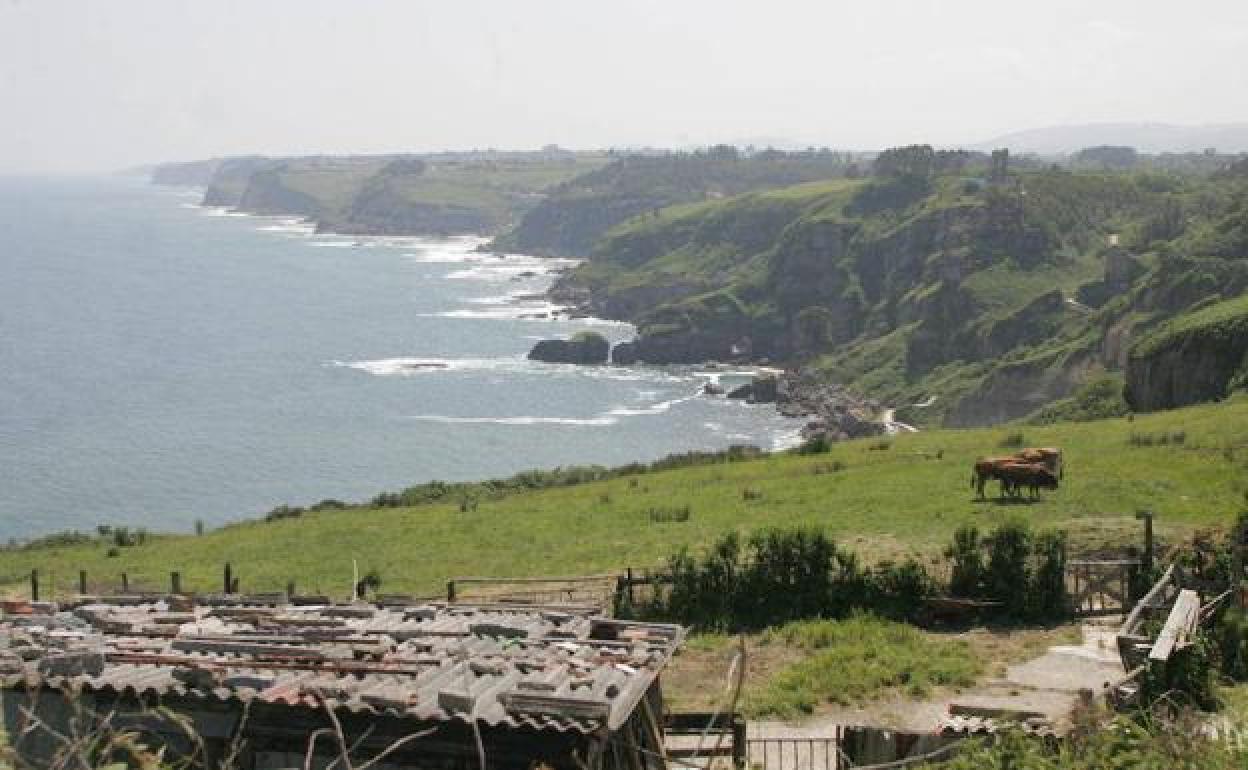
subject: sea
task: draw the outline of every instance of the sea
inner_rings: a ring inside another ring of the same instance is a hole
[[[484,238],[372,238],[319,234],[307,222],[201,207],[199,190],[157,187],[136,176],[44,178],[0,177],[0,540],[24,540],[55,531],[123,525],[182,532],[260,516],[277,505],[307,505],[326,498],[355,501],[429,480],[471,480],[507,476],[526,469],[583,464],[615,465],[655,459],[671,453],[748,444],[774,450],[795,444],[800,425],[769,408],[701,394],[705,382],[745,383],[753,372],[715,367],[579,366],[528,362],[525,355],[537,340],[592,329],[617,342],[632,337],[628,324],[556,316],[543,291],[575,261],[483,252]]]

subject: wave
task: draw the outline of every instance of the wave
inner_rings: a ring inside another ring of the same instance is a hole
[[[263,232],[286,233],[304,235],[310,235],[316,233],[316,224],[303,218],[295,218],[279,218],[272,224],[261,226],[256,229]]]
[[[461,359],[406,357],[395,357],[382,359],[347,362],[333,360],[329,365],[362,371],[378,376],[403,376],[448,371],[520,369],[530,364],[526,359],[517,357],[493,358],[467,358]]]
[[[608,415],[586,418],[531,416],[501,417],[462,417],[439,415],[410,415],[405,419],[450,424],[488,424],[511,425],[551,425],[592,426],[608,426],[618,423],[618,418]]]
[[[635,416],[656,415],[666,413],[675,405],[689,401],[697,396],[688,396],[660,402],[648,406],[632,408],[628,407],[617,407],[610,410],[607,414],[613,416]]]

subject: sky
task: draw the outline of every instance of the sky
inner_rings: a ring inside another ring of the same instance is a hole
[[[912,142],[963,144],[1022,129],[1070,123],[1136,121],[1205,124],[1248,120],[1248,1],[1194,0],[1184,3],[1143,0],[835,0],[740,2],[729,0],[201,0],[0,0],[0,172],[100,172],[153,162],[238,154],[362,153],[484,148],[683,146],[782,139],[843,149],[872,149]]]

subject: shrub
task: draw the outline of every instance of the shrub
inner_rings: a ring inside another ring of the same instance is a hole
[[[330,510],[343,510],[351,506],[342,501],[334,499],[324,499],[308,507],[308,511],[318,512]]]
[[[893,443],[888,439],[881,439],[867,446],[869,451],[887,451],[891,449]]]
[[[1024,446],[1026,442],[1024,433],[1019,432],[1015,432],[1006,435],[998,444],[999,448],[1020,448]]]
[[[284,519],[295,518],[301,517],[305,512],[304,508],[286,505],[282,505],[273,509],[264,516],[266,521],[276,521]]]
[[[796,453],[800,455],[809,455],[826,453],[831,449],[833,442],[825,435],[816,435],[806,440],[795,449]]]
[[[749,487],[744,487],[742,490],[742,499],[745,501],[751,501],[762,500],[763,494],[760,490]]]
[[[1024,596],[1031,580],[1029,561],[1031,550],[1031,535],[1027,526],[1020,522],[1008,522],[998,527],[988,539],[989,557],[985,575],[985,592],[992,598],[1005,602],[1005,612],[1016,619],[1025,616],[1025,604],[1017,597]]]
[[[1033,550],[1037,564],[1028,593],[1027,615],[1033,619],[1044,620],[1068,617],[1072,609],[1065,583],[1066,549],[1066,536],[1064,532],[1046,531],[1035,536]]]
[[[668,508],[658,507],[653,507],[647,510],[648,519],[653,523],[678,522],[685,522],[689,520],[691,516],[691,509],[689,505]]]
[[[1226,612],[1215,627],[1214,638],[1223,674],[1237,681],[1248,681],[1248,614],[1241,610],[1235,609]]]
[[[819,529],[770,529],[754,533],[744,542],[736,532],[726,534],[699,559],[685,547],[670,557],[667,566],[671,581],[670,592],[657,591],[650,604],[635,609],[642,616],[669,618],[705,630],[724,631],[755,628],[807,618],[843,617],[855,609],[869,609],[897,618],[914,618],[925,598],[933,593],[933,582],[921,565],[911,559],[897,566],[887,562],[871,570],[861,570],[853,553],[841,550]]]
[[[835,460],[830,462],[823,462],[815,463],[812,467],[812,473],[815,475],[820,475],[839,472],[847,468],[847,464],[840,460]]]
[[[1056,621],[1069,617],[1072,608],[1065,582],[1066,534],[1059,531],[1044,531],[1034,535],[1021,521],[1004,523],[984,538],[974,526],[963,526],[955,532],[953,542],[945,551],[945,557],[951,561],[950,594],[957,597],[990,599],[1002,602],[1000,615],[1013,620]]]
[[[975,526],[962,526],[955,532],[953,544],[946,550],[945,555],[952,563],[949,591],[952,596],[973,598],[981,596],[985,578],[985,570],[982,557],[980,534]]]

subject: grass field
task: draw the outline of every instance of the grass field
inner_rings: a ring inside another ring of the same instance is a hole
[[[1077,549],[1087,551],[1139,541],[1135,511],[1152,508],[1163,543],[1201,528],[1226,526],[1244,505],[1248,473],[1248,398],[1221,404],[1098,422],[958,431],[944,430],[844,443],[821,455],[774,455],[752,461],[689,468],[481,500],[476,509],[462,513],[457,502],[398,509],[357,508],[306,514],[300,518],[239,524],[200,535],[162,535],[109,554],[112,543],[0,550],[0,593],[24,593],[31,568],[39,568],[45,593],[74,592],[79,568],[87,570],[95,588],[115,589],[124,571],[133,587],[166,588],[171,570],[181,571],[184,590],[219,590],[222,564],[231,562],[244,591],[279,590],[294,579],[298,589],[348,596],[355,559],[361,574],[374,569],[382,576],[382,592],[439,593],[448,577],[468,575],[513,576],[586,574],[657,565],[679,545],[705,545],[726,531],[797,525],[818,526],[867,558],[911,554],[934,558],[959,524],[972,523],[988,528],[1011,517],[1023,517],[1034,525],[1068,528]],[[1008,452],[999,448],[1005,436],[1021,431],[1026,444],[1063,447],[1067,473],[1061,489],[1030,505],[974,500],[968,484],[971,464],[978,455]],[[654,521],[650,509],[689,505],[689,520]]]

